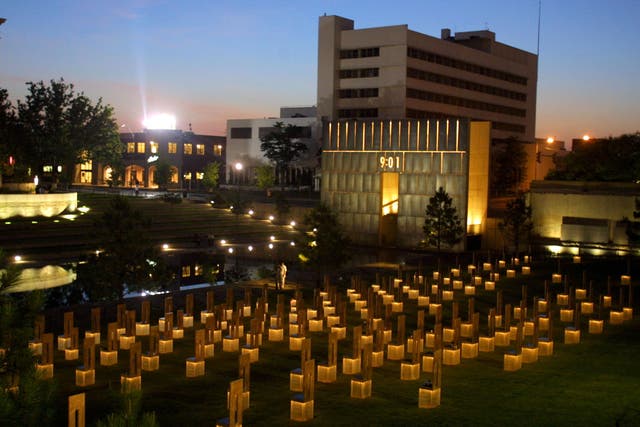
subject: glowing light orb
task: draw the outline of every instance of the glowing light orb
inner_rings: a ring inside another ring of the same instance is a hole
[[[167,130],[165,129],[176,130],[176,119],[174,115],[168,114],[156,114],[158,115],[149,116],[143,120],[143,124],[144,128],[149,129],[160,129]]]

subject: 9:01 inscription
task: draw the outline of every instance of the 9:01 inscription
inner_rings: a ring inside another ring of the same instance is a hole
[[[392,171],[399,172],[403,171],[404,167],[404,153],[400,152],[381,152],[378,157],[378,165],[381,170],[386,171]]]

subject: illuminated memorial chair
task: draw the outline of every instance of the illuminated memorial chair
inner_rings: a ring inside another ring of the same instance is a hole
[[[326,364],[318,364],[317,369],[317,378],[318,382],[327,383],[332,383],[336,381],[337,377],[337,368],[338,346],[337,334],[333,332],[329,334],[328,343],[328,359]]]
[[[314,415],[314,399],[315,377],[315,360],[311,359],[312,360],[307,360],[303,368],[303,393],[295,394],[290,401],[290,419],[294,421],[309,421],[313,419]]]
[[[121,393],[128,393],[141,390],[141,342],[136,342],[129,348],[129,370],[127,374],[122,374],[120,378],[121,384]]]
[[[117,322],[109,322],[108,325],[106,343],[106,349],[101,349],[100,354],[100,366],[111,366],[117,364],[118,356],[118,343]]]
[[[311,359],[311,338],[304,338],[303,342],[301,347],[300,354],[301,363],[299,368],[293,369],[290,373],[290,391],[299,392],[303,392],[304,372],[304,367],[306,362]]]
[[[415,380],[419,379],[420,375],[420,369],[421,365],[420,362],[422,350],[422,347],[416,343],[422,342],[420,338],[421,334],[420,330],[415,330],[413,334],[413,342],[417,344],[412,346],[411,359],[406,361],[401,362],[400,377],[401,380]]]
[[[135,327],[135,336],[145,336],[149,335],[150,325],[150,301],[146,300],[142,301],[141,308],[141,318],[140,322],[136,322]]]
[[[187,358],[185,365],[186,371],[186,377],[190,378],[194,377],[203,376],[205,373],[204,348],[205,338],[205,329],[199,329],[195,331],[194,338],[194,356]]]
[[[39,379],[48,379],[53,378],[53,371],[54,367],[53,363],[54,359],[54,348],[53,333],[43,333],[41,336],[42,350],[39,363],[36,364],[36,371]]]
[[[387,344],[387,359],[399,361],[404,359],[405,355],[405,329],[406,315],[402,314],[397,316],[397,330],[395,343],[391,343]]]
[[[85,339],[90,337],[94,339],[95,345],[100,345],[101,339],[101,307],[96,307],[91,309],[91,315],[90,313],[91,318],[90,323],[91,321],[91,328],[89,331],[85,331]]]
[[[361,341],[362,331],[362,327],[361,325],[353,327],[353,353],[352,357],[343,357],[343,363],[342,361],[343,370],[343,374],[351,375],[359,373],[361,370],[361,353],[362,345]]]
[[[128,350],[132,344],[136,342],[136,310],[127,310],[125,314],[124,320],[125,324],[125,333],[119,335],[119,348],[124,350]]]
[[[58,346],[58,351],[64,351],[71,347],[71,336],[72,330],[74,326],[74,312],[64,312],[63,331],[63,335],[59,336],[57,340]]]
[[[141,356],[141,361],[142,365],[141,369],[145,371],[155,371],[159,369],[159,335],[158,326],[150,327],[148,337],[149,342],[149,346],[148,351]]]
[[[372,371],[371,357],[372,353],[372,344],[367,344],[361,354],[362,366],[362,374],[351,379],[350,384],[350,396],[353,398],[365,399],[371,397],[372,389],[372,381],[371,377]]]
[[[93,337],[86,338],[83,342],[83,365],[76,369],[75,374],[75,378],[76,386],[87,386],[95,384],[95,342]]]
[[[243,379],[241,378],[230,382],[228,394],[228,404],[229,416],[225,418],[216,421],[216,427],[242,427],[243,401]]]

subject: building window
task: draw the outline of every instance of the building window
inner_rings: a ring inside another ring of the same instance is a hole
[[[196,179],[198,180],[202,180],[204,177],[204,173],[202,172],[196,172]]]
[[[221,157],[222,155],[222,145],[214,145],[213,148],[213,152],[215,156],[217,156]]]
[[[440,84],[488,94],[516,100],[526,102],[527,98],[526,94],[497,87],[478,83],[426,71],[412,68],[407,68],[407,77]]]
[[[476,74],[482,75],[526,86],[528,81],[526,77],[521,76],[490,68],[485,67],[468,62],[437,54],[436,54],[412,47],[407,47],[407,56],[413,58],[453,68],[459,69]]]
[[[364,68],[362,69],[348,69],[340,70],[340,79],[355,78],[362,78],[379,77],[379,68]]]
[[[136,143],[137,147],[137,152],[140,153],[145,153],[145,149],[146,143],[144,142],[138,142]]]
[[[348,59],[370,57],[375,57],[379,56],[379,47],[370,47],[372,48],[349,49],[345,49],[340,51],[340,59]]]
[[[153,154],[157,154],[158,152],[158,143],[154,142],[155,141],[150,141],[150,152]]]
[[[191,275],[191,270],[190,265],[186,265],[181,267],[181,275],[183,278],[190,277]]]
[[[183,147],[183,153],[186,155],[191,155],[192,153],[192,144],[188,143],[185,143]]]
[[[241,128],[231,128],[230,133],[230,137],[236,139],[248,139],[252,138],[252,128],[248,127],[243,127]]]
[[[171,154],[176,154],[177,152],[177,143],[173,142],[169,142],[168,145],[168,153]]]
[[[203,269],[201,265],[197,264],[195,264],[194,267],[194,275],[197,276],[201,276],[203,273]]]
[[[134,142],[128,142],[127,145],[127,153],[135,153],[136,143]]]
[[[361,98],[378,97],[378,88],[363,88],[359,89],[341,89],[339,92],[339,98]]]
[[[192,176],[191,172],[187,172],[183,174],[183,178],[186,180],[191,180]]]
[[[373,118],[378,116],[378,108],[365,108],[363,109],[342,109],[338,110],[338,118]]]
[[[80,165],[81,173],[80,182],[83,183],[89,183],[89,185],[92,181],[92,160],[88,160],[83,163]]]
[[[432,92],[424,91],[407,87],[406,96],[409,98],[417,99],[456,106],[471,109],[487,111],[519,117],[526,117],[526,110],[502,105],[479,101]]]
[[[196,153],[199,155],[204,155],[205,153],[205,148],[204,144],[197,144],[196,147]]]

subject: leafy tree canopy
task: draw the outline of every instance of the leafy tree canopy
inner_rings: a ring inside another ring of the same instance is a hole
[[[604,139],[596,139],[582,143],[565,156],[556,158],[556,169],[551,171],[545,179],[554,180],[604,181],[615,182],[640,182],[640,132]]]
[[[275,183],[275,171],[273,167],[269,165],[262,165],[256,168],[256,173],[257,183],[258,187],[265,190],[271,188]]]
[[[519,253],[520,244],[522,240],[528,238],[533,227],[531,220],[531,215],[532,211],[530,206],[527,206],[524,195],[521,192],[516,198],[508,202],[506,208],[502,221],[499,223],[499,227],[503,230],[506,240],[512,244],[516,255]]]
[[[502,141],[497,141],[492,144],[491,160],[492,164],[491,184],[492,192],[495,196],[511,195],[517,192],[520,185],[526,177],[526,170],[527,154],[522,143],[513,137]]]
[[[464,229],[458,216],[457,210],[453,205],[453,200],[441,186],[430,199],[425,212],[425,222],[423,228],[425,236],[425,245],[428,247],[435,247],[440,252],[442,245],[451,247],[460,242],[464,233]]]
[[[207,188],[211,190],[217,188],[219,183],[220,175],[221,164],[218,162],[213,162],[206,165],[204,170],[203,177],[203,183]]]
[[[261,138],[261,149],[266,157],[276,165],[276,172],[280,177],[280,183],[284,187],[284,180],[282,175],[287,167],[307,150],[307,146],[299,140],[301,133],[301,128],[291,124],[286,125],[282,122],[276,122],[273,131]]]
[[[328,273],[341,267],[350,257],[349,247],[350,241],[345,234],[336,216],[327,205],[321,204],[306,215],[305,220],[305,224],[308,230],[302,235],[298,245],[300,249],[299,259],[301,260],[302,264],[315,269],[319,273]]]
[[[117,168],[123,151],[118,132],[118,127],[114,117],[112,107],[102,104],[101,97],[95,104],[83,94],[74,92],[74,86],[61,80],[51,80],[48,85],[41,81],[27,83],[28,92],[23,102],[18,99],[16,123],[21,133],[21,142],[16,150],[17,162],[27,165],[34,171],[38,171],[45,164],[64,166],[66,180],[70,180],[76,164],[91,159]]]

